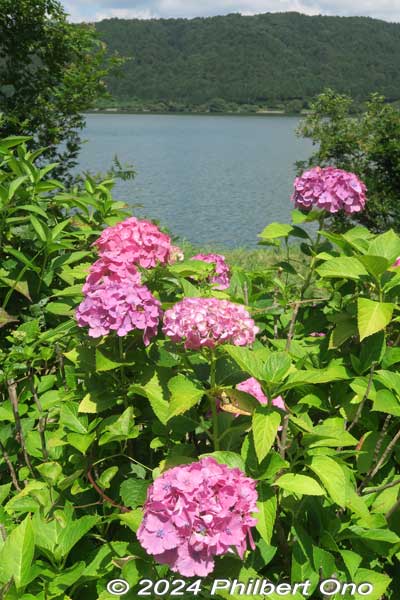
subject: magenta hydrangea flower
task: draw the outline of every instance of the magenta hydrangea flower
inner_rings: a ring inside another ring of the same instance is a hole
[[[315,167],[304,172],[301,176],[296,178],[294,184],[294,191],[291,198],[297,208],[308,210],[312,208],[320,208],[326,210],[330,213],[335,213],[342,209],[349,214],[362,211],[365,206],[367,189],[364,183],[353,173],[331,167]]]
[[[393,267],[399,267],[400,265],[400,255],[396,260],[392,266]]]
[[[165,312],[164,318],[163,331],[174,342],[183,342],[186,349],[198,350],[203,347],[213,348],[218,345],[225,343],[230,343],[237,346],[244,346],[252,344],[259,329],[243,306],[215,298],[197,298],[187,297]]]
[[[157,333],[161,312],[160,303],[144,285],[133,285],[131,281],[121,282],[114,282],[109,280],[101,285],[94,286],[88,293],[75,312],[79,327],[89,327],[89,336],[97,338],[108,334],[115,330],[118,336],[123,336],[135,329],[143,330],[143,338],[145,345],[149,344],[152,337]]]
[[[135,217],[131,217],[114,226],[106,228],[94,244],[98,249],[100,256],[114,261],[118,259],[123,260],[127,263],[138,265],[146,269],[155,267],[158,264],[167,264],[169,260],[171,249],[171,240],[169,236],[160,231],[158,227],[149,221],[144,220],[140,220]]]
[[[85,294],[92,291],[100,285],[112,283],[116,284],[129,282],[136,285],[141,283],[141,277],[139,272],[136,267],[132,264],[127,263],[117,257],[113,260],[103,257],[93,263],[90,268],[88,276],[82,290]]]
[[[210,276],[210,282],[215,284],[216,289],[223,290],[229,288],[230,284],[230,271],[229,267],[225,261],[225,256],[218,254],[203,254],[199,253],[191,258],[195,260],[200,260],[207,263],[214,263],[215,267],[215,275]]]
[[[167,564],[171,570],[185,577],[204,577],[213,571],[215,557],[231,552],[234,547],[242,559],[247,548],[247,537],[253,550],[254,544],[251,534],[251,528],[258,522],[251,514],[258,512],[256,504],[257,500],[256,483],[253,479],[247,477],[238,469],[219,464],[211,457],[206,457],[197,462],[172,468],[157,478],[149,488],[144,509],[144,517],[137,533],[137,538],[145,550],[154,557],[158,563]]]
[[[238,384],[236,387],[239,391],[242,391],[251,395],[257,399],[261,404],[266,405],[270,404],[268,398],[264,393],[260,383],[253,377],[252,377]],[[272,405],[286,412],[287,411],[283,397],[279,395],[276,398],[272,399]],[[283,429],[279,426],[279,430]]]

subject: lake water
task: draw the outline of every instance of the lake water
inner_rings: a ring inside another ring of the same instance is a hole
[[[87,141],[82,150],[79,169],[95,172],[106,171],[116,153],[121,162],[128,162],[134,165],[137,175],[133,181],[118,181],[114,193],[116,198],[132,204],[143,204],[143,209],[135,210],[136,215],[157,219],[173,233],[198,245],[210,244],[229,247],[239,246],[250,247],[256,245],[258,233],[271,221],[289,221],[291,208],[290,197],[293,179],[295,175],[294,162],[309,157],[312,147],[310,142],[296,137],[295,130],[299,121],[297,117],[257,117],[97,114],[87,115],[87,127],[83,135]]]

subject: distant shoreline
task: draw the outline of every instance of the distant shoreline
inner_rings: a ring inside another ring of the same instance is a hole
[[[300,118],[306,116],[306,112],[300,113],[293,113],[282,111],[275,111],[243,112],[201,112],[194,111],[190,112],[170,111],[141,111],[118,109],[113,109],[98,109],[86,110],[84,114],[92,115],[96,114],[111,115],[149,115],[153,116],[157,115],[164,116],[208,116],[224,117],[228,116],[241,117],[245,116],[260,117],[295,117]]]

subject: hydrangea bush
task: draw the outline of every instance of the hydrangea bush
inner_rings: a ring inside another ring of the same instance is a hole
[[[124,579],[130,589],[123,597],[137,599],[143,578],[170,583],[176,577],[192,588],[182,596],[208,599],[215,577],[248,582],[261,578],[275,583],[309,581],[309,597],[322,599],[321,579],[372,584],[369,600],[397,599],[400,546],[400,415],[399,348],[400,238],[392,231],[377,235],[359,226],[338,235],[322,227],[324,213],[337,210],[347,213],[365,208],[367,190],[355,175],[331,168],[306,173],[295,181],[293,223],[270,223],[260,234],[260,245],[282,248],[268,270],[247,272],[215,255],[185,256],[158,225],[132,217],[124,203],[112,200],[112,182],[89,179],[67,192],[25,147],[23,139],[9,138],[0,142],[0,387],[0,596],[6,600],[105,600],[115,597],[106,589],[110,580]],[[314,236],[304,225],[313,221],[321,223]],[[222,590],[212,596],[220,600],[232,596]],[[339,592],[334,598],[363,597]]]

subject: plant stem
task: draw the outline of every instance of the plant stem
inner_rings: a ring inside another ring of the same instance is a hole
[[[214,351],[210,351],[210,390],[209,399],[211,408],[213,424],[213,438],[214,450],[219,450],[219,441],[218,422],[218,418],[216,402],[214,394],[215,389],[216,385],[216,361]]]

